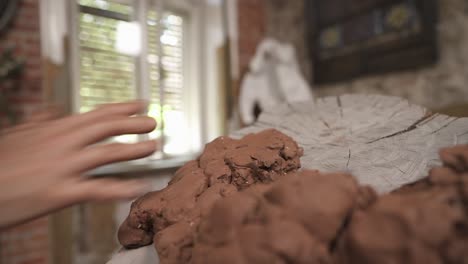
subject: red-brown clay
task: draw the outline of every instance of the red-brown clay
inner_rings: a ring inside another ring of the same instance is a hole
[[[221,198],[230,196],[235,193],[248,187],[272,182],[288,174],[296,172],[300,167],[300,157],[303,153],[301,148],[289,137],[273,129],[254,134],[250,134],[239,140],[223,137],[217,139],[207,145],[202,155],[196,160],[188,163],[176,172],[175,176],[165,189],[147,194],[137,200],[132,204],[130,213],[128,217],[119,229],[118,237],[121,244],[127,248],[132,248],[144,246],[154,242],[162,263],[186,263],[191,257],[191,251],[193,244],[193,235],[201,218],[208,213],[214,203]]]

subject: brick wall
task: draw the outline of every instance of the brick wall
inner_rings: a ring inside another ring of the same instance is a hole
[[[296,55],[303,75],[310,81],[312,77],[311,64],[308,45],[306,43],[306,36],[307,28],[304,15],[305,13],[305,7],[306,1],[268,0],[270,1],[265,1],[267,18],[266,34],[270,37],[292,44],[296,50]]]
[[[41,57],[39,21],[39,1],[35,0],[20,0],[19,7],[15,17],[10,25],[10,28],[0,34],[0,52],[9,47],[14,47],[14,52],[17,57],[25,60],[25,68],[17,83],[17,88],[11,96],[10,100],[18,114],[22,117],[26,116],[38,108],[42,102],[42,97],[41,84],[42,80],[41,75]]]
[[[9,100],[14,106],[15,111],[22,117],[26,117],[40,106],[42,101],[41,81],[41,67],[39,17],[39,0],[20,0],[18,11],[8,30],[0,35],[0,50],[4,50],[7,46],[15,45],[15,55],[24,58],[26,63],[24,71],[17,81],[18,89],[10,96]],[[44,218],[11,229],[0,232],[0,264],[36,264],[49,263],[49,222],[48,218]]]
[[[43,218],[38,220],[3,231],[0,235],[0,264],[44,264],[49,263],[49,241],[48,218]]]
[[[248,70],[248,65],[251,59],[254,55],[258,44],[264,38],[266,30],[266,13],[265,0],[238,0],[238,23],[239,37],[238,41],[239,51],[239,64],[241,76]]]

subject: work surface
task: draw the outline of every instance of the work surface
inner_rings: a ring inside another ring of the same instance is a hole
[[[304,150],[304,155],[301,159],[302,167],[312,169],[317,169],[324,172],[347,171],[354,175],[361,184],[371,185],[380,193],[385,193],[426,176],[430,168],[440,164],[437,151],[443,147],[468,143],[468,118],[456,118],[429,112],[424,108],[410,104],[401,98],[373,95],[345,95],[337,97],[326,97],[313,102],[306,102],[294,105],[282,105],[266,111],[254,125],[232,134],[237,139],[249,133],[256,132],[269,128],[275,128],[292,137]],[[113,257],[109,264],[135,264],[158,263],[156,254],[152,245],[138,250],[122,251]]]

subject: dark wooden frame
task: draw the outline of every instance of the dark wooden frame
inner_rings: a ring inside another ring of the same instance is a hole
[[[313,79],[315,84],[320,84],[347,81],[357,77],[374,74],[379,74],[405,70],[414,69],[434,64],[438,60],[436,22],[437,24],[437,0],[414,0],[415,5],[418,9],[420,16],[422,28],[419,33],[370,47],[366,47],[358,48],[351,52],[324,59],[319,57],[319,33],[322,29],[339,22],[350,18],[360,13],[384,6],[390,6],[404,1],[392,0],[375,0],[376,4],[372,6],[372,3],[360,10],[352,11],[339,17],[328,20],[319,19],[320,11],[318,7],[318,2],[327,0],[305,0],[306,6],[307,40],[307,44],[310,48],[310,53],[313,64]],[[373,1],[364,1],[368,3]]]

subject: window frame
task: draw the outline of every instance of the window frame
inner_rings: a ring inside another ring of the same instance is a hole
[[[202,70],[198,62],[202,60],[198,52],[201,46],[199,34],[200,26],[200,11],[198,7],[194,7],[188,4],[181,4],[183,2],[160,0],[164,2],[164,7],[163,11],[173,12],[184,17],[184,22],[183,27],[185,39],[189,39],[189,41],[184,41],[182,46],[184,55],[182,97],[183,112],[187,114],[187,120],[189,128],[194,128],[191,139],[191,143],[190,152],[186,154],[170,156],[165,155],[163,147],[161,151],[163,154],[161,158],[153,158],[129,162],[125,165],[113,166],[121,172],[122,168],[138,164],[139,170],[147,168],[146,164],[157,163],[167,161],[180,161],[193,159],[200,151],[204,142],[202,110],[203,105],[201,88],[202,86]],[[108,17],[129,22],[134,21],[139,22],[141,26],[142,38],[142,46],[141,55],[135,57],[135,71],[134,78],[136,99],[148,99],[151,92],[151,88],[149,82],[149,69],[147,59],[147,52],[148,41],[146,27],[146,17],[151,0],[145,0],[141,1],[132,1],[133,14],[127,20],[115,12],[104,10],[98,12],[107,13],[104,17]],[[73,113],[78,113],[81,105],[80,63],[79,16],[82,11],[78,0],[74,0],[69,6],[70,10],[71,20],[69,24],[70,40],[70,56],[71,100],[71,108]],[[138,137],[139,141],[148,139],[149,135],[145,134]],[[107,166],[101,171],[114,171]],[[86,7],[89,11],[94,8]],[[173,165],[178,162],[172,162]],[[155,169],[150,166],[149,169]]]

